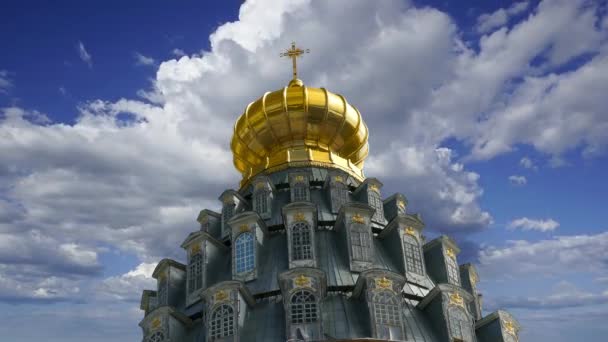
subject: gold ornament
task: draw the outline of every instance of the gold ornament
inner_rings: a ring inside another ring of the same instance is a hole
[[[229,296],[228,297],[228,293],[224,290],[219,290],[219,291],[215,293],[214,297],[216,302],[221,302],[227,300]]]
[[[297,213],[295,213],[293,218],[294,218],[295,221],[306,221],[305,215],[303,213],[299,212]]]
[[[373,191],[377,193],[381,192],[379,191],[379,187],[375,184],[371,184],[370,186],[369,184],[369,190]]]
[[[161,320],[157,317],[153,319],[151,323],[151,327],[152,329],[156,329],[160,328],[161,324]]]
[[[403,200],[399,199],[397,202],[397,206],[400,210],[404,210],[405,208],[405,202]]]
[[[509,320],[503,320],[503,325],[506,332],[514,336],[517,336],[517,334],[515,326],[513,322]]]
[[[304,182],[305,180],[304,176],[302,175],[297,175],[294,177],[294,181],[297,182]]]
[[[383,278],[377,278],[375,281],[377,287],[379,288],[388,289],[392,289],[392,284],[393,284],[392,280],[389,279],[385,277],[381,277]]]
[[[249,226],[247,224],[243,224],[239,226],[239,231],[242,232],[248,232],[249,230]]]
[[[310,287],[311,285],[311,278],[303,275],[300,275],[294,279],[294,284],[295,282],[296,287]]]
[[[333,180],[335,181],[333,182],[341,183],[345,182],[344,181],[343,177],[339,175],[338,176],[334,176]]]
[[[412,236],[416,236],[416,232],[414,228],[410,226],[407,226],[405,229],[405,233]]]
[[[261,181],[255,184],[255,189],[258,190],[264,189],[266,187],[266,183]]]
[[[297,64],[296,59],[301,56],[305,53],[309,53],[310,51],[309,49],[303,50],[299,48],[296,47],[295,42],[292,42],[291,47],[290,49],[285,50],[285,52],[280,54],[280,57],[287,57],[292,59],[293,79],[294,80],[298,79],[297,78]]]
[[[447,248],[446,252],[447,256],[453,259],[457,258],[456,257],[454,250],[450,248]]]
[[[365,222],[365,220],[363,216],[358,213],[355,213],[352,217],[352,222],[355,223],[364,224]]]
[[[191,248],[190,252],[192,256],[193,255],[200,252],[201,250],[201,248],[200,244],[195,244],[191,247]]]
[[[451,305],[455,305],[459,306],[464,307],[464,301],[462,297],[459,293],[455,292],[454,292],[450,295],[449,300],[449,304]]]

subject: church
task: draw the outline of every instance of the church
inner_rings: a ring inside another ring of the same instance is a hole
[[[474,264],[458,264],[459,248],[453,239],[445,235],[427,242],[423,234],[424,222],[420,215],[408,212],[408,200],[405,194],[389,192],[378,179],[365,177],[363,169],[368,152],[368,129],[360,112],[343,97],[324,88],[307,87],[297,76],[296,58],[305,52],[293,44],[283,55],[292,59],[293,78],[286,87],[265,94],[247,106],[235,125],[231,142],[234,164],[243,177],[236,189],[226,189],[219,197],[221,212],[203,209],[196,219],[196,229],[182,241],[186,264],[170,259],[161,260],[151,276],[157,280],[157,289],[143,291],[140,306],[145,315],[140,324],[144,342],[355,341],[485,342],[517,342],[520,326],[510,314],[501,310],[483,316],[482,297],[476,287],[478,277]]]

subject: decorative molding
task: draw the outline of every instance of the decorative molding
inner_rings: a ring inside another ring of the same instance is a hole
[[[302,175],[297,175],[294,177],[294,181],[297,182],[304,182],[305,180],[304,176]]]
[[[342,176],[338,175],[333,177],[334,182],[340,183],[344,183],[344,180]]]
[[[352,222],[355,223],[365,224],[365,220],[363,216],[358,213],[355,213],[352,217]]]
[[[311,287],[311,278],[309,277],[307,277],[301,274],[297,277],[293,279],[296,287]]]
[[[414,228],[410,226],[407,226],[404,231],[405,233],[406,234],[416,237],[416,232]]]
[[[393,281],[383,276],[382,278],[377,278],[375,279],[375,283],[378,288],[387,289],[392,289]]]
[[[397,206],[400,210],[404,210],[405,208],[405,202],[403,200],[399,199],[396,204]]]
[[[256,185],[254,186],[255,190],[260,190],[265,188],[266,187],[266,183],[262,181],[260,181],[254,184]]]
[[[375,184],[370,184],[369,186],[369,190],[373,191],[379,194],[380,192],[379,187]]]
[[[474,272],[470,272],[470,280],[472,284],[474,284],[478,283],[479,280],[477,276]]]
[[[517,337],[516,327],[515,327],[514,323],[510,320],[503,320],[502,323],[506,332],[511,335]]]
[[[242,232],[248,232],[250,229],[248,225],[247,224],[243,224],[239,226],[239,231]]]
[[[293,217],[294,221],[306,221],[305,215],[303,213],[299,212],[295,213]]]
[[[460,306],[464,308],[464,300],[462,296],[458,293],[456,292],[454,292],[450,294],[449,299],[449,305],[453,305]]]

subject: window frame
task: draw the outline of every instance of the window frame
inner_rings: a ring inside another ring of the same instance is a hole
[[[296,221],[290,226],[291,232],[291,257],[292,261],[313,260],[314,258],[312,228],[310,224],[306,221]]]
[[[233,306],[229,304],[225,303],[221,303],[214,308],[209,316],[209,335],[211,340],[215,340],[235,335],[235,311]]]
[[[256,243],[255,235],[251,232],[247,231],[243,232],[236,237],[234,244],[234,266],[235,274],[244,274],[249,273],[255,271],[256,265],[256,250],[255,241]],[[241,241],[246,238],[249,240],[245,242]],[[249,248],[243,251],[242,248]]]
[[[289,320],[291,324],[307,324],[316,323],[319,319],[319,304],[318,299],[314,292],[306,289],[298,289],[291,294],[289,302]],[[300,297],[304,299],[303,301],[299,301]]]
[[[406,268],[407,271],[423,276],[425,275],[424,261],[422,251],[422,249],[418,240],[415,236],[405,233],[402,238],[403,251],[405,260]]]
[[[352,223],[350,231],[350,240],[352,260],[354,261],[367,262],[372,262],[372,244],[373,242],[371,234],[368,227],[364,224],[358,223]]]
[[[472,322],[468,317],[466,311],[463,307],[452,305],[448,309],[448,325],[450,332],[450,334],[454,340],[459,340],[463,342],[473,342],[473,335],[474,335]],[[466,331],[466,336],[462,333]]]
[[[448,279],[448,283],[458,286],[460,286],[460,282],[459,269],[455,256],[454,258],[446,254],[445,256],[447,279]]]
[[[201,251],[198,251],[190,256],[188,266],[188,294],[191,294],[203,288],[203,278],[202,280],[203,272],[203,256]]]

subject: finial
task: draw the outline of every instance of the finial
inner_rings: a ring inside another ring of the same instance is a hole
[[[296,60],[297,58],[305,53],[309,53],[310,51],[309,49],[303,50],[299,48],[296,48],[295,42],[292,42],[291,47],[290,49],[285,50],[285,52],[280,54],[281,57],[288,57],[292,59],[293,76],[293,80],[297,80],[297,65]]]

